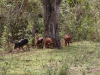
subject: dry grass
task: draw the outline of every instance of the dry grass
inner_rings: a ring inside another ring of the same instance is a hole
[[[64,47],[60,50],[56,49],[41,49],[31,48],[31,51],[26,52],[14,53],[2,53],[1,51],[0,60],[0,74],[3,75],[100,75],[100,43],[96,43],[88,41],[80,41],[82,42],[77,42],[73,43],[68,47]]]

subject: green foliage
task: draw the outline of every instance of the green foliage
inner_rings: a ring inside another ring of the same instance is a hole
[[[10,23],[10,27],[11,37],[10,35],[11,38],[9,39],[16,40],[20,40],[21,38],[25,38],[26,34],[25,36],[26,32],[26,29],[28,25],[28,22],[26,18],[17,17],[15,18],[16,20],[11,19]]]
[[[0,38],[3,39],[5,38],[6,40],[9,39],[9,42],[13,43],[23,38],[29,38],[31,41],[32,33],[31,35],[32,27],[33,26],[34,26],[36,31],[37,31],[37,34],[39,34],[43,33],[43,22],[41,10],[42,10],[40,6],[40,1],[34,0],[36,1],[29,1],[25,11],[24,11],[23,15],[19,15],[20,11],[19,10],[20,5],[21,7],[22,1],[18,0],[8,0],[10,1],[3,0],[5,1],[1,1],[2,10],[0,9],[1,10],[2,14],[0,14]],[[9,23],[9,28],[8,28],[9,30],[9,38],[8,38],[4,35],[8,33],[8,32],[4,32],[6,31],[4,27],[4,26],[7,27],[6,23],[7,24]],[[10,13],[8,16],[6,13],[6,12]],[[8,22],[7,23],[8,18],[9,16],[9,22]],[[5,42],[4,39],[2,42],[6,43]],[[3,8],[4,7],[5,5],[5,8]]]
[[[27,12],[30,13],[30,16],[28,16],[29,19],[29,23],[33,24],[34,28],[35,26],[36,33],[40,34],[43,33],[43,20],[42,16],[43,18],[43,13],[41,12],[42,10],[41,6],[40,1],[30,1],[28,4],[27,8]]]
[[[85,1],[86,0],[66,0],[64,1],[68,3],[70,7],[74,7],[74,6],[79,4]]]
[[[95,30],[95,25],[98,26],[98,23],[96,21],[100,19],[95,19],[95,18],[99,17],[94,15],[98,12],[93,12],[95,11],[93,10],[98,11],[100,10],[94,8],[96,7],[94,6],[91,4],[89,4],[93,1],[81,0],[64,0],[61,5],[60,21],[60,33],[61,37],[65,35],[66,34],[68,34],[73,37],[74,42],[75,41],[78,40],[76,41],[83,40],[93,40],[93,38],[98,38],[94,35],[96,35],[100,36],[100,35],[96,34],[99,33],[100,33],[98,28],[96,29]]]

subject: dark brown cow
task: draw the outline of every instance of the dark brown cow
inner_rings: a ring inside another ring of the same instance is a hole
[[[51,38],[47,37],[45,38],[43,44],[44,42],[43,47],[43,49],[47,47],[52,48],[53,48],[53,42]]]
[[[19,52],[21,48],[24,50],[23,46],[27,45],[26,46],[29,51],[28,39],[23,39],[19,41],[20,42],[15,43],[14,48],[15,49],[19,48]]]
[[[35,47],[42,48],[43,46],[43,37],[37,37],[36,40],[37,38],[35,45]]]
[[[65,35],[64,38],[65,42],[65,46],[68,45],[69,47],[69,43],[73,42],[70,40],[72,39],[69,35]]]

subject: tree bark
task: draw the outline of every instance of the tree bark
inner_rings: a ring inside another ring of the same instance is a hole
[[[42,4],[43,4],[44,16],[44,37],[49,37],[53,40],[53,44],[54,48],[61,48],[60,38],[59,33],[59,28],[58,24],[59,20],[59,10],[60,4],[62,0],[41,0]]]
[[[35,29],[33,25],[32,30],[32,46],[35,46]]]

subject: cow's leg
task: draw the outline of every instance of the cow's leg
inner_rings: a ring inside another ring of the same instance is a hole
[[[23,47],[21,47],[23,51],[25,51]]]
[[[45,49],[46,44],[45,40],[43,44],[43,49]]]
[[[53,43],[50,43],[50,48],[53,48]]]
[[[67,43],[69,47],[69,40]]]
[[[65,47],[67,45],[67,41],[65,39]]]
[[[30,52],[29,46],[30,45],[26,44],[26,51],[28,49]]]
[[[20,47],[19,46],[18,53],[20,51]]]
[[[45,45],[46,45],[44,42],[43,49],[45,49]]]

